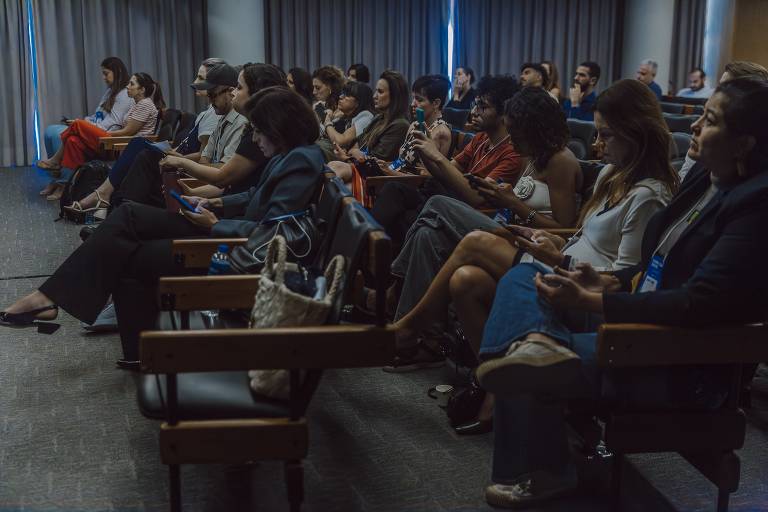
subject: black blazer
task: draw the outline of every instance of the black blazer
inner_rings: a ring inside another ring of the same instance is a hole
[[[603,294],[605,321],[612,323],[633,322],[685,326],[702,326],[716,324],[753,322],[768,318],[768,274],[765,263],[768,252],[768,172],[763,172],[728,190],[718,193],[703,210],[698,220],[686,229],[666,257],[660,284],[655,292],[629,294],[631,278],[645,271],[661,237],[667,228],[693,206],[711,184],[709,172],[699,166],[691,170],[678,193],[667,207],[653,216],[647,225],[642,244],[642,261],[635,266],[615,272],[625,292]]]

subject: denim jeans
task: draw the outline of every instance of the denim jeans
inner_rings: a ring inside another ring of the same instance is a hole
[[[135,158],[141,151],[148,150],[164,153],[169,148],[167,143],[153,143],[142,137],[134,137],[129,143],[120,155],[118,159],[113,165],[109,173],[109,179],[115,189],[119,187],[129,170]]]
[[[44,133],[44,143],[48,158],[52,157],[60,147],[62,143],[61,141],[60,134],[67,129],[67,126],[62,124],[54,124],[46,127]]]
[[[602,373],[596,365],[596,328],[602,320],[599,316],[584,313],[555,311],[549,304],[538,298],[533,279],[537,272],[547,273],[545,267],[532,263],[521,263],[512,268],[499,282],[491,312],[485,327],[480,353],[481,360],[504,356],[511,344],[531,333],[545,334],[575,352],[581,359],[584,385],[562,394],[571,398],[606,401],[619,401],[638,407],[705,409],[717,408],[723,403],[728,387],[729,369],[692,367],[633,369],[622,369],[620,374]],[[494,415],[495,444],[494,448],[492,480],[497,483],[511,483],[524,475],[537,471],[543,471],[562,476],[573,469],[570,461],[563,402],[545,401],[533,396],[521,394],[517,396],[497,397]]]

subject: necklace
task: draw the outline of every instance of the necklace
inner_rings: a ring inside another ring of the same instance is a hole
[[[498,142],[491,146],[490,145],[490,137],[476,150],[475,154],[482,150],[485,146],[489,146],[489,148],[483,156],[476,162],[471,167],[468,172],[470,173],[489,155],[498,147],[503,143],[509,140],[510,136],[508,134]]]

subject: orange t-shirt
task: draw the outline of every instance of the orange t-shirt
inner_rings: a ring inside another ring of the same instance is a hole
[[[463,167],[465,173],[469,173],[483,178],[489,177],[495,180],[500,178],[503,182],[515,185],[521,173],[520,155],[516,152],[512,143],[508,140],[494,148],[490,143],[488,135],[483,131],[474,136],[461,153],[455,156],[454,161]]]

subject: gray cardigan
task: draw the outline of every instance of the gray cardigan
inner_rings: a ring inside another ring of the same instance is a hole
[[[222,197],[223,208],[240,218],[219,220],[212,228],[211,233],[212,237],[248,237],[253,229],[263,221],[282,215],[306,210],[315,198],[321,181],[324,164],[324,158],[321,149],[315,145],[297,147],[286,154],[272,157],[263,172],[257,185],[242,193]]]

